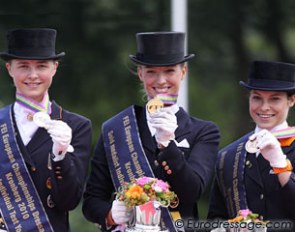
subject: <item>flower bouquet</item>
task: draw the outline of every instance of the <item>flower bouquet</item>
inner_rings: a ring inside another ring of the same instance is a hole
[[[235,218],[231,219],[230,219],[227,221],[231,224],[230,228],[230,232],[246,232],[250,231],[259,232],[266,232],[266,223],[268,222],[261,221],[258,214],[254,213],[248,209],[242,209],[244,210],[239,210],[238,214]]]
[[[128,231],[161,231],[160,227],[161,211],[160,207],[167,207],[171,205],[175,206],[175,203],[178,199],[175,193],[168,188],[170,188],[169,184],[163,181],[156,178],[145,177],[141,177],[129,183],[126,183],[118,189],[117,195],[117,199],[125,202],[127,207],[133,207],[135,210],[135,227]]]

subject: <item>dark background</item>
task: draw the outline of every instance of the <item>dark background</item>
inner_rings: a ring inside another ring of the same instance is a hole
[[[0,51],[4,51],[6,47],[6,33],[8,29],[26,27],[48,27],[57,29],[58,33],[56,45],[57,52],[65,51],[66,55],[59,68],[50,91],[50,96],[65,108],[83,115],[91,119],[93,124],[93,147],[98,138],[102,122],[131,104],[144,104],[144,100],[141,87],[138,79],[132,72],[134,68],[128,59],[128,55],[136,52],[135,36],[136,32],[170,30],[171,26],[170,0],[20,0],[14,1],[0,0]],[[248,92],[241,88],[237,82],[247,79],[248,64],[252,60],[273,60],[293,63],[295,58],[295,0],[188,0],[188,53],[196,53],[196,58],[189,62],[189,112],[194,116],[214,121],[220,128],[222,137],[220,148],[254,128],[248,113]],[[14,99],[15,90],[11,80],[6,71],[4,61],[0,66],[0,107],[11,103]],[[71,213],[72,232],[78,232],[96,231],[96,226],[84,219],[80,206]],[[206,218],[209,188],[200,202],[201,218]],[[289,124],[294,124],[294,119],[292,111],[289,120]]]

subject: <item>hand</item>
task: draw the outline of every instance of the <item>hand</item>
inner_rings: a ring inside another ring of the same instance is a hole
[[[150,120],[151,126],[155,128],[156,130],[155,136],[157,143],[164,146],[165,147],[167,147],[171,140],[175,139],[175,135],[174,133],[177,127],[178,127],[177,123],[177,119],[175,115],[171,110],[170,108],[162,108],[157,111],[157,112],[150,114]]]
[[[55,161],[63,159],[70,145],[72,137],[72,129],[64,122],[60,120],[51,120],[48,124],[48,132],[52,138],[53,144],[52,153],[56,156],[57,160],[55,160]]]
[[[112,217],[114,222],[118,225],[120,225],[126,223],[131,220],[132,214],[131,215],[132,208],[127,208],[127,207],[124,201],[114,200],[112,205],[111,212]]]
[[[275,136],[271,134],[268,130],[261,130],[261,131],[251,136],[250,139],[257,139],[257,146],[258,146],[263,157],[270,162],[270,166],[272,167],[279,168],[283,168],[287,166],[286,157],[286,155],[284,155],[279,142],[275,137]]]

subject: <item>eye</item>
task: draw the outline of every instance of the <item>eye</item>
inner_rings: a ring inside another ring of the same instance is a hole
[[[175,71],[175,69],[171,69],[173,68],[166,70],[166,72],[170,73],[174,73]]]
[[[23,69],[25,69],[29,67],[26,65],[19,65],[18,68]]]
[[[43,69],[48,67],[48,64],[44,63],[40,63],[39,65],[38,63],[38,68],[42,68]]]
[[[271,98],[271,101],[280,101],[282,99],[279,97],[275,96]]]
[[[251,98],[251,100],[260,100],[262,98],[260,96],[256,95],[252,95]]]
[[[146,73],[148,74],[152,74],[156,72],[152,70],[151,70],[147,70]]]

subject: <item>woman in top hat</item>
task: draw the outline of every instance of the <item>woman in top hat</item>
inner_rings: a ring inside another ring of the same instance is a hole
[[[7,35],[8,43],[8,51],[0,53],[0,57],[6,62],[6,67],[16,89],[16,99],[14,103],[5,107],[0,110],[0,124],[2,141],[0,147],[1,178],[0,187],[0,206],[4,224],[8,231],[48,231],[63,232],[70,231],[68,216],[68,211],[74,209],[81,199],[88,165],[91,141],[91,123],[89,119],[74,113],[65,110],[49,97],[48,92],[59,64],[59,59],[65,56],[65,52],[55,54],[56,30],[45,28],[33,28],[31,29],[17,29],[9,31]]]
[[[254,130],[222,149],[219,153],[216,168],[216,181],[213,189],[211,198],[208,218],[217,218],[228,219],[236,217],[239,210],[248,209],[255,213],[259,214],[261,220],[295,220],[295,213],[294,209],[295,205],[295,176],[292,166],[295,166],[295,130],[287,124],[287,119],[290,108],[293,107],[295,100],[295,65],[286,63],[262,61],[253,61],[250,67],[249,77],[248,82],[241,81],[240,85],[250,90],[249,103],[249,112],[252,119],[256,125]]]
[[[193,58],[194,54],[184,55],[184,44],[185,34],[176,32],[149,32],[136,34],[138,51],[136,55],[129,55],[130,59],[137,65],[137,73],[140,80],[143,84],[146,96],[150,100],[146,106],[131,106],[103,124],[102,133],[95,150],[91,165],[91,171],[84,196],[83,211],[87,219],[100,225],[103,230],[112,229],[129,221],[131,213],[122,201],[112,200],[114,191],[119,188],[125,182],[143,176],[155,177],[168,182],[172,189],[177,195],[180,202],[176,208],[169,208],[168,219],[163,219],[165,225],[171,231],[175,231],[174,224],[170,217],[194,220],[198,218],[197,202],[207,186],[214,168],[220,136],[219,131],[214,123],[192,117],[176,104],[180,85],[187,71],[187,66],[185,62]],[[163,103],[164,107],[156,110],[157,106],[149,103],[156,101],[155,97]],[[188,222],[184,226],[188,228]],[[129,131],[131,135],[130,140]]]

